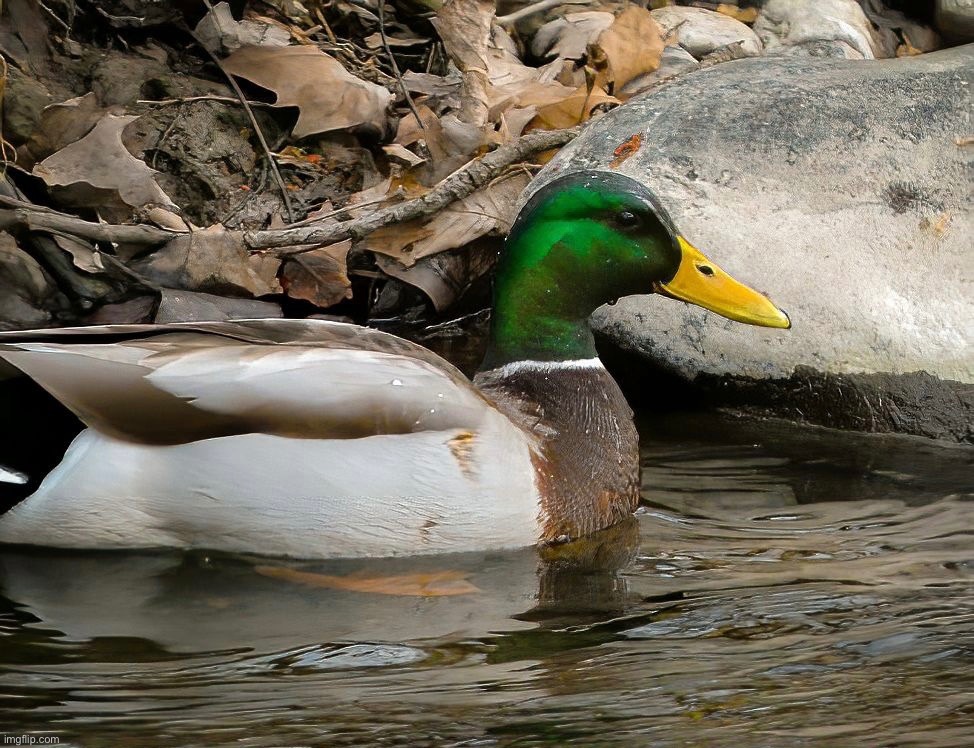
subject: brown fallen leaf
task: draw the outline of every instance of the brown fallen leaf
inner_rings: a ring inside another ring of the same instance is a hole
[[[579,60],[585,57],[588,46],[596,41],[601,33],[609,28],[615,20],[611,12],[603,11],[582,11],[568,14],[549,22],[540,28],[531,41],[531,51],[537,58]]]
[[[412,221],[379,229],[363,239],[361,244],[366,249],[392,257],[406,267],[410,267],[419,259],[447,250],[461,247],[493,231],[506,232],[513,221],[519,196],[530,180],[526,173],[515,172],[498,179],[467,197],[455,202],[428,221]]]
[[[347,256],[352,244],[350,239],[329,246],[293,255],[284,262],[281,270],[280,281],[285,294],[293,298],[306,300],[319,307],[326,308],[352,296],[351,283],[347,275]]]
[[[470,245],[454,251],[447,251],[419,259],[412,267],[405,267],[389,256],[376,255],[376,263],[383,272],[423,291],[429,297],[438,313],[446,310],[468,289],[473,282],[491,269],[497,258],[497,240],[481,238]]]
[[[175,208],[172,201],[153,179],[156,172],[130,153],[123,144],[121,136],[124,128],[139,117],[105,114],[90,132],[79,140],[63,148],[33,167],[33,173],[50,186],[61,203],[73,207],[96,209],[107,219],[118,222],[130,219],[133,210],[152,205],[160,205]]]
[[[211,51],[218,53],[223,52],[228,53],[247,45],[268,46],[288,46],[291,36],[287,29],[277,22],[270,19],[259,21],[245,19],[239,22],[234,19],[229,3],[224,1],[214,5],[198,24],[195,29],[195,34],[202,44]]]
[[[384,134],[389,124],[387,110],[393,98],[387,89],[351,75],[337,60],[312,46],[266,47],[249,46],[241,48],[222,62],[228,72],[274,92],[277,97],[274,105],[280,107],[293,106],[299,108],[299,116],[292,133],[297,138],[337,130],[368,130],[380,135]]]
[[[171,288],[236,296],[259,296],[281,292],[281,287],[276,277],[281,261],[271,256],[250,253],[239,238],[227,232],[223,225],[217,224],[205,229],[177,237],[153,253],[132,263],[132,269],[159,285]]]
[[[462,73],[468,70],[480,69],[486,73],[488,69],[487,52],[491,37],[491,27],[495,12],[495,3],[491,0],[446,0],[435,17],[431,21],[439,36],[447,53]]]
[[[526,129],[546,129],[551,130],[573,127],[589,118],[596,107],[613,107],[621,104],[620,100],[608,94],[597,85],[591,91],[582,86],[569,96],[555,103],[538,108],[538,112],[534,119],[530,122]]]
[[[446,0],[432,22],[439,35],[445,50],[461,73],[458,109],[441,117],[440,122],[449,155],[472,155],[483,145],[487,137],[489,76],[489,50],[491,39],[491,26],[494,18],[495,4],[492,0]]]
[[[92,91],[84,95],[45,107],[41,114],[39,123],[25,146],[32,159],[28,162],[23,159],[19,163],[26,168],[87,135],[108,110],[99,105],[96,96]]]
[[[176,322],[218,321],[234,319],[279,318],[284,315],[279,305],[271,302],[249,299],[243,299],[175,289],[162,288],[158,306],[153,321],[157,324]]]
[[[275,579],[321,588],[376,594],[425,597],[452,596],[476,593],[482,591],[467,580],[468,573],[451,570],[373,577],[361,574],[342,576],[331,575],[302,571],[285,567],[260,565],[253,568],[258,574]]]
[[[647,9],[637,6],[630,6],[617,16],[613,24],[599,35],[597,42],[588,48],[589,64],[600,71],[595,83],[608,92],[619,92],[627,82],[641,74],[652,72],[658,69],[665,42],[660,28]]]
[[[57,235],[52,235],[52,239],[60,248],[71,256],[74,266],[88,273],[100,273],[105,271],[104,262],[96,246],[75,238]]]
[[[758,8],[753,7],[741,8],[734,4],[724,3],[719,3],[716,8],[716,12],[729,16],[745,24],[753,24],[756,20],[759,14]]]

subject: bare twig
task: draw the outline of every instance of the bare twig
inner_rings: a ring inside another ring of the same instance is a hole
[[[234,77],[228,73],[217,56],[206,46],[192,30],[187,27],[189,34],[211,59],[227,80],[240,100],[254,128],[255,133],[269,163],[273,174],[280,190],[289,221],[294,221],[293,210],[289,193],[260,126],[242,90]],[[202,0],[210,13],[214,12],[210,0]]]
[[[519,21],[534,14],[542,12],[558,6],[572,4],[590,4],[593,0],[540,0],[540,1],[529,5],[509,14],[496,17],[496,22],[502,26],[512,26]]]
[[[140,99],[135,102],[142,105],[163,106],[200,102],[215,102],[242,105],[243,103],[240,98],[215,95],[202,95],[196,96],[160,100]],[[273,108],[272,104],[261,102],[246,101],[252,107],[264,107]]]
[[[426,127],[421,118],[414,102],[404,82],[397,62],[388,41],[385,29],[385,17],[384,10],[385,0],[378,0],[379,31],[382,44],[390,62],[395,77],[399,87],[420,129],[425,132]]]
[[[435,213],[457,200],[468,196],[512,165],[543,151],[562,146],[578,135],[579,128],[551,131],[534,131],[471,162],[442,181],[421,197],[377,211],[369,215],[327,226],[312,226],[297,228],[244,232],[244,242],[253,250],[279,249],[278,254],[288,255],[309,251],[312,247],[295,245],[318,244],[329,244],[348,238],[359,239],[382,227],[411,220]]]
[[[70,215],[43,209],[32,204],[3,197],[0,201],[5,204],[20,203],[18,207],[7,209],[0,209],[0,230],[16,227],[25,227],[29,230],[63,234],[91,240],[154,246],[164,244],[181,233],[146,225],[118,225],[94,223]]]
[[[317,245],[334,243],[348,238],[359,239],[382,227],[435,214],[455,201],[466,197],[495,178],[511,166],[522,162],[543,151],[563,146],[575,137],[581,128],[550,131],[534,131],[471,162],[446,178],[421,197],[376,211],[366,216],[324,226],[315,225],[234,233],[253,251],[277,250],[278,254],[285,256],[309,251]],[[19,227],[34,231],[62,234],[91,240],[151,246],[160,246],[185,233],[147,225],[119,225],[95,223],[24,201],[0,195],[0,205],[9,206],[0,210],[0,229]]]

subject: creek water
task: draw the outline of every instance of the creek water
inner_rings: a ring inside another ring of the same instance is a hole
[[[58,737],[61,745],[98,746],[756,746],[967,746],[974,744],[974,588],[973,584],[974,450],[909,438],[853,435],[711,414],[676,414],[642,423],[645,503],[631,523],[540,556],[536,550],[366,562],[297,563],[201,554],[82,554],[0,549],[0,736]],[[348,589],[341,579],[423,574],[446,580],[451,596],[395,596]]]

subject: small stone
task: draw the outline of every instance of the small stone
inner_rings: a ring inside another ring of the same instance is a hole
[[[767,54],[782,53],[790,55],[820,57],[844,57],[848,59],[873,59],[885,56],[883,48],[862,8],[856,0],[817,0],[813,3],[802,0],[768,0],[754,25],[754,30],[763,43]],[[788,47],[800,47],[796,51]]]
[[[974,2],[970,0],[937,0],[935,14],[935,21],[938,29],[946,37],[954,41],[967,42],[974,41]]]
[[[652,11],[652,15],[666,36],[675,30],[679,45],[698,60],[720,48],[739,42],[744,56],[752,57],[762,55],[763,43],[751,28],[729,16],[700,8],[671,6]]]

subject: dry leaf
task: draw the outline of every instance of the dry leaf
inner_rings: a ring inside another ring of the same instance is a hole
[[[74,207],[94,208],[111,220],[122,221],[131,217],[132,209],[141,209],[149,205],[175,206],[151,176],[156,172],[131,154],[124,146],[121,138],[122,130],[138,116],[103,116],[86,136],[62,149],[34,167],[33,172],[50,187],[57,188],[55,192],[61,202]]]
[[[227,232],[223,225],[217,224],[208,228],[175,238],[155,252],[133,263],[133,269],[157,284],[172,288],[236,296],[257,296],[280,293],[281,289],[276,277],[281,261],[269,255],[254,255],[245,248],[240,238]]]
[[[395,258],[405,267],[410,267],[420,258],[463,246],[493,231],[506,232],[513,220],[519,196],[530,180],[528,174],[517,172],[495,181],[465,198],[455,202],[437,214],[428,222],[417,221],[381,228],[365,238],[362,243],[364,248]]]
[[[213,6],[198,24],[195,30],[195,35],[206,48],[213,52],[229,53],[247,45],[284,47],[289,44],[291,36],[287,29],[269,19],[262,22],[250,20],[236,21],[227,2],[220,2]]]
[[[582,11],[584,12],[569,13],[542,26],[533,37],[531,44],[531,52],[536,58],[580,60],[585,56],[588,46],[596,41],[601,33],[609,28],[615,20],[612,13],[604,11]]]
[[[250,299],[230,298],[211,294],[163,288],[154,319],[155,323],[214,321],[237,319],[281,318],[284,315],[281,309],[276,303]]]
[[[294,255],[286,260],[282,268],[280,281],[285,293],[291,297],[308,301],[319,307],[326,308],[352,296],[350,281],[347,276],[347,256],[352,244],[350,239],[328,246]]]
[[[716,12],[729,16],[745,24],[753,24],[756,20],[759,14],[758,8],[753,7],[741,8],[736,5],[725,3],[719,3],[716,9]]]
[[[661,30],[649,11],[642,7],[631,6],[618,15],[611,27],[600,34],[596,43],[589,48],[589,64],[600,70],[596,83],[607,91],[618,91],[630,80],[639,75],[657,70],[665,44]]]
[[[292,133],[297,138],[337,130],[362,128],[384,134],[388,125],[387,109],[393,98],[391,93],[385,88],[358,78],[346,71],[338,61],[312,46],[290,46],[286,47],[244,47],[224,60],[223,65],[231,73],[270,90],[277,95],[275,106],[293,106],[299,108],[299,116]]]
[[[480,69],[486,73],[488,69],[487,52],[491,37],[491,28],[495,12],[495,3],[491,0],[446,0],[432,21],[447,53],[461,72]]]
[[[75,238],[54,234],[52,238],[59,248],[71,255],[74,266],[86,272],[94,274],[104,272],[105,268],[100,252],[94,246]]]
[[[90,92],[83,96],[47,106],[42,111],[39,124],[27,143],[27,149],[35,161],[44,158],[87,135],[108,110],[100,106],[94,93]]]
[[[451,306],[470,286],[475,280],[490,270],[496,262],[497,253],[496,240],[475,240],[472,245],[455,251],[448,251],[420,259],[412,267],[406,268],[393,258],[381,255],[376,255],[376,263],[384,273],[422,290],[429,298],[438,312],[442,312]]]
[[[314,587],[386,595],[430,597],[439,596],[451,596],[475,593],[481,591],[467,580],[468,573],[450,570],[372,577],[362,574],[353,574],[346,576],[329,575],[276,566],[254,566],[257,573],[274,579],[302,584]]]
[[[153,311],[156,306],[157,298],[155,294],[141,296],[121,302],[102,305],[89,315],[84,318],[84,324],[89,325],[114,324],[137,324],[150,322],[153,318]]]
[[[418,165],[426,161],[425,158],[414,153],[398,143],[382,146],[382,149],[388,157],[410,167]]]
[[[619,99],[609,95],[602,89],[596,85],[590,92],[583,85],[568,97],[555,103],[539,108],[537,116],[529,124],[527,129],[560,129],[573,127],[589,118],[596,107],[615,106],[621,103]]]

